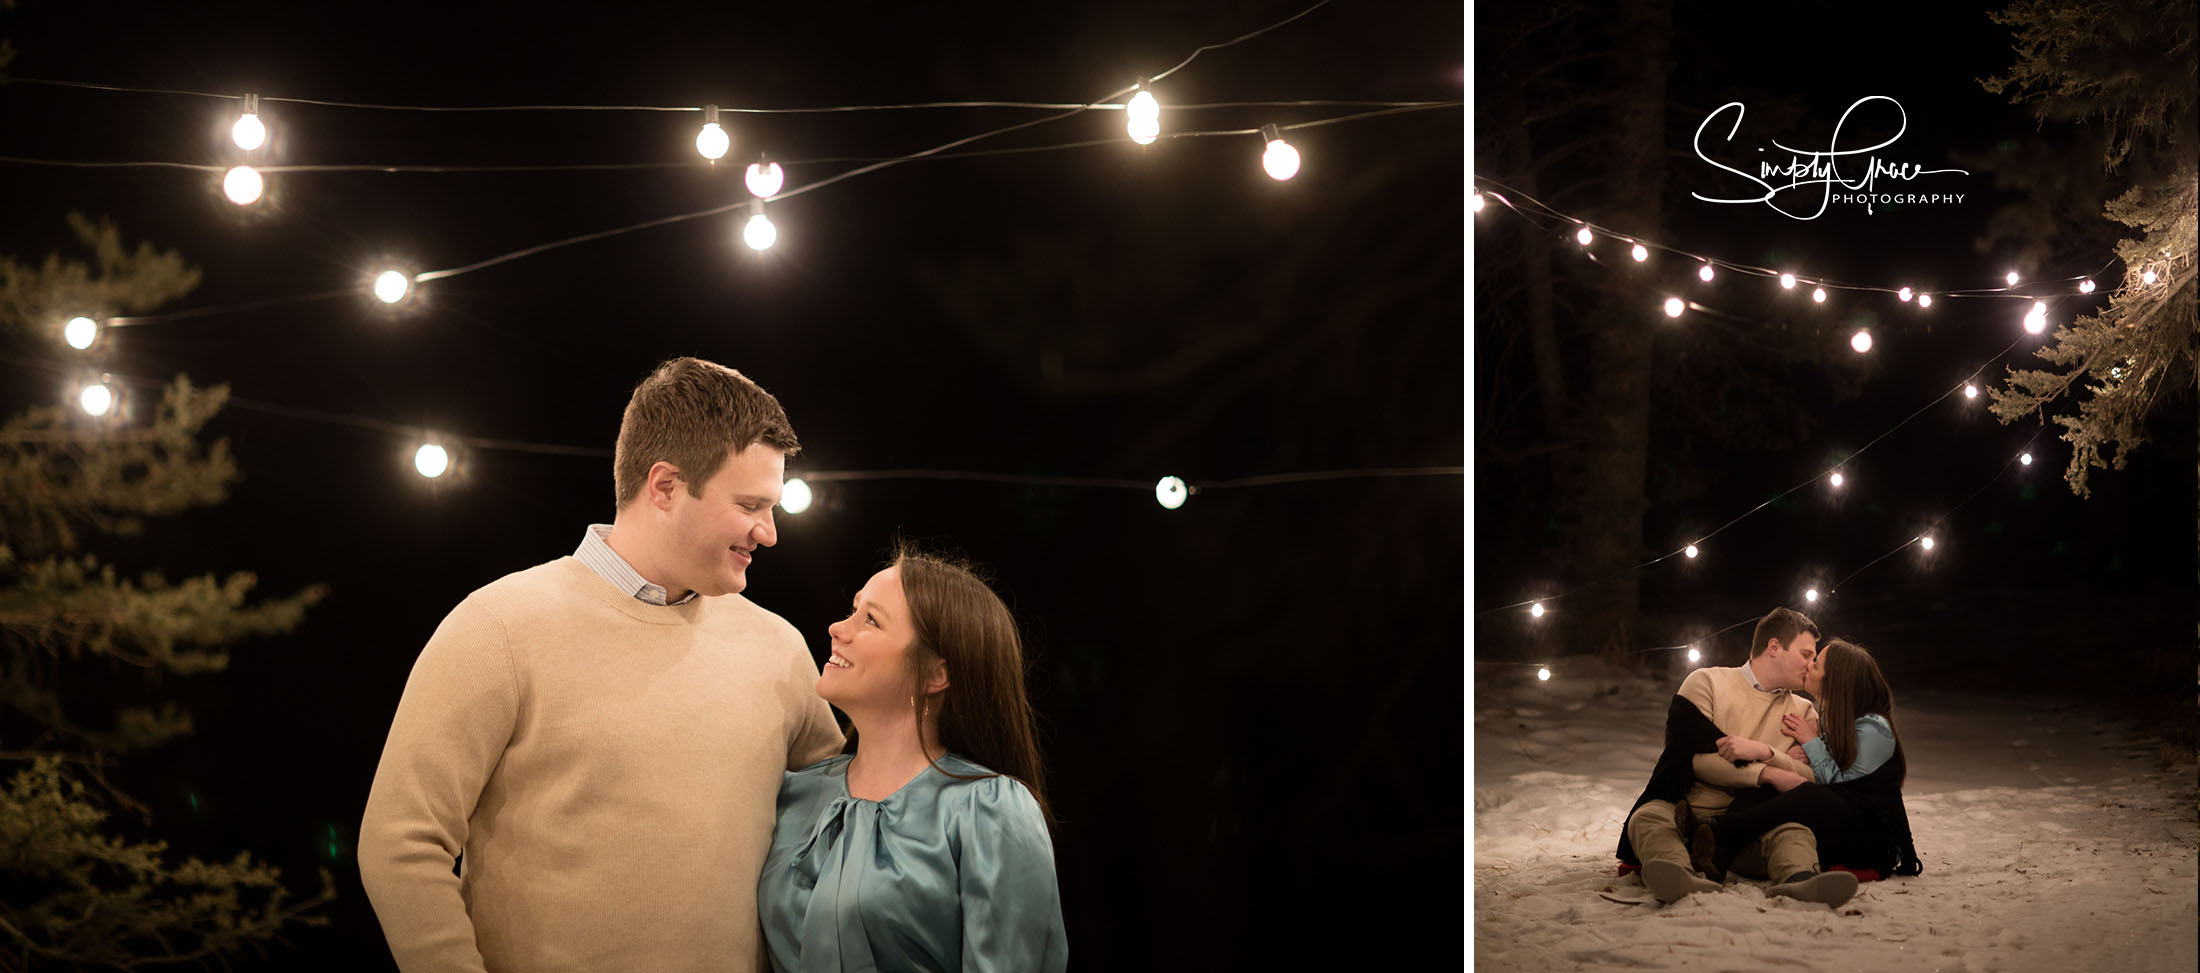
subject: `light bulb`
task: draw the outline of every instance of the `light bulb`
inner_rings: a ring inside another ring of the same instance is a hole
[[[1924,535],[1919,538],[1919,544],[1923,550],[1930,551],[1935,547],[1935,539],[1929,535]]]
[[[2007,284],[2012,286],[2016,284],[2020,278],[2017,272],[2011,271],[2004,276]]]
[[[105,416],[113,409],[114,397],[112,389],[103,382],[94,382],[82,388],[78,398],[79,405],[87,414],[96,417]]]
[[[414,466],[419,475],[431,479],[437,478],[445,474],[449,468],[449,457],[447,451],[442,446],[430,443],[419,446],[414,456]]]
[[[2026,452],[2019,456],[2020,463],[2027,466],[2031,465],[2033,461],[2033,454]]]
[[[1475,193],[1471,197],[1470,205],[1472,212],[1477,214],[1483,210],[1485,205],[1485,199],[1482,193]]]
[[[1805,596],[1806,602],[1815,603],[1819,598],[1819,593],[1816,588],[1806,589]]]
[[[1851,337],[1850,344],[1853,350],[1859,354],[1869,352],[1873,345],[1873,339],[1868,329],[1859,329]]]
[[[1793,289],[1796,285],[1797,281],[1795,275],[1788,273],[1783,273],[1779,279],[1780,286],[1784,289]]]
[[[2080,292],[2084,294],[2091,294],[2096,288],[2095,284],[2091,279],[2082,280],[2079,286]]]
[[[1842,487],[1846,482],[1844,474],[1837,472],[1831,473],[1830,482],[1831,486],[1838,489]]]
[[[773,246],[776,240],[776,228],[769,218],[761,212],[757,212],[748,219],[743,230],[743,240],[752,250],[763,251]]]
[[[410,288],[413,280],[407,275],[397,270],[387,270],[376,276],[373,285],[373,293],[381,301],[388,304],[394,304],[404,299]]]
[[[1918,306],[1921,308],[1930,308],[1932,301],[1930,295],[1920,294],[1917,299]]]
[[[2142,283],[2148,285],[2154,284],[2157,278],[2156,271],[2151,268],[2147,268],[2141,275]]]
[[[1127,120],[1127,134],[1135,144],[1147,145],[1157,140],[1160,128],[1158,118],[1145,118],[1133,117]]]
[[[232,127],[232,137],[235,144],[240,148],[248,151],[256,149],[265,143],[267,129],[256,113],[248,113],[241,114]]]
[[[1537,677],[1539,681],[1548,681],[1551,677],[1551,671],[1546,667],[1539,667],[1537,673]]]
[[[1707,263],[1699,268],[1698,275],[1699,279],[1705,282],[1711,282],[1715,276],[1713,267]]]
[[[1268,142],[1263,157],[1262,164],[1267,174],[1274,180],[1283,181],[1292,178],[1300,169],[1300,156],[1296,149],[1280,137],[1272,137]],[[1268,128],[1273,131],[1273,125]]]
[[[1159,135],[1159,104],[1150,91],[1140,90],[1126,104],[1126,126],[1129,137],[1139,145],[1151,144]]]
[[[730,147],[730,138],[719,123],[717,105],[705,106],[705,122],[698,133],[695,142],[698,152],[705,158],[714,162],[724,156]]]
[[[1633,260],[1637,262],[1643,262],[1647,260],[1648,252],[1646,248],[1638,243],[1633,245],[1630,254]]]
[[[757,198],[768,198],[778,194],[784,183],[784,174],[779,164],[765,160],[748,166],[745,173],[745,183],[748,190]]]
[[[1827,298],[1826,292],[1821,286],[1813,289],[1812,300],[1816,303],[1823,303]]]
[[[260,174],[250,166],[239,166],[228,170],[223,181],[223,190],[226,197],[233,203],[241,206],[251,204],[260,198],[264,189],[264,182]]]
[[[87,317],[79,316],[67,320],[64,330],[64,337],[67,344],[78,350],[88,349],[97,338],[99,328],[97,322]]]
[[[1140,90],[1130,98],[1126,105],[1127,117],[1158,119],[1160,110],[1157,100],[1149,90]]]
[[[790,514],[801,514],[809,508],[813,499],[813,493],[808,484],[801,478],[791,478],[784,483],[780,507]]]
[[[1976,399],[1979,393],[1978,388],[1973,384],[1966,383],[1963,390],[1964,396],[1968,399]]]
[[[1165,476],[1158,481],[1155,488],[1155,497],[1158,503],[1166,509],[1177,509],[1183,505],[1188,495],[1188,489],[1183,480],[1174,476]]]
[[[2023,321],[2024,330],[2031,334],[2040,334],[2046,329],[2046,308],[2044,303],[2036,302]]]
[[[1698,663],[1701,659],[1701,653],[1696,647],[1690,646],[1687,650],[1687,658],[1690,663]]]
[[[1685,547],[1684,552],[1685,557],[1692,559],[1697,558],[1700,552],[1696,544],[1690,544]]]
[[[1685,303],[1677,297],[1668,297],[1664,303],[1663,308],[1666,316],[1677,318],[1685,311]]]
[[[1912,299],[1913,295],[1911,288],[1904,286],[1898,292],[1898,298],[1903,302],[1908,302]]]
[[[1547,612],[1539,602],[1531,604],[1530,611],[1531,616],[1539,619]]]
[[[1585,226],[1579,229],[1575,237],[1578,243],[1585,246],[1592,242],[1593,235],[1589,228]]]

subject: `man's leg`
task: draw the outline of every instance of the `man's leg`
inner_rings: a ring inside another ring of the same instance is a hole
[[[1858,889],[1855,875],[1845,872],[1819,872],[1816,835],[1808,828],[1795,822],[1778,826],[1766,833],[1753,850],[1765,864],[1765,873],[1775,884],[1766,891],[1770,895],[1789,897],[1836,907],[1848,901]]]
[[[1673,902],[1693,892],[1719,890],[1720,886],[1701,877],[1690,869],[1688,851],[1675,822],[1675,803],[1653,800],[1644,804],[1631,815],[1626,824],[1628,838],[1642,866],[1641,873],[1644,882],[1661,902]]]

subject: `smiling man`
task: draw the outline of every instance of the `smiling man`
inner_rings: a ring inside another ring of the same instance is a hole
[[[820,673],[795,628],[742,596],[755,557],[778,541],[773,519],[788,457],[800,447],[778,400],[733,369],[689,357],[664,363],[635,388],[622,420],[614,461],[615,523],[590,525],[575,553],[502,578],[473,593],[448,615],[421,651],[397,708],[361,824],[361,877],[399,966],[406,970],[758,970],[764,963],[754,889],[770,843],[781,774],[836,754],[845,741],[815,687]]]

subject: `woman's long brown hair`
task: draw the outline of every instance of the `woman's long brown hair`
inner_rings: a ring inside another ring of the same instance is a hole
[[[1894,729],[1893,698],[1891,688],[1876,661],[1862,646],[1840,639],[1827,642],[1819,657],[1822,666],[1821,733],[1837,766],[1846,768],[1854,764],[1858,750],[1856,720],[1866,714],[1882,715]],[[1894,732],[1896,747],[1900,750],[1899,732]],[[1906,762],[1900,773],[1906,779]]]
[[[898,568],[914,631],[908,676],[916,717],[921,728],[931,708],[937,707],[940,746],[1021,783],[1033,794],[1051,830],[1054,819],[1044,791],[1043,763],[1037,740],[1034,714],[1025,685],[1025,658],[1013,616],[1003,601],[968,564],[919,550],[905,542],[898,544],[891,564]],[[934,697],[921,692],[922,676],[938,660],[945,663],[950,687]],[[967,776],[951,772],[938,765],[939,754],[926,752],[933,769],[956,779],[975,780],[994,775]],[[856,749],[856,732],[849,726],[846,753]]]

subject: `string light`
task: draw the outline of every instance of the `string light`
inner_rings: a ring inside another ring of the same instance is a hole
[[[450,469],[450,457],[443,446],[432,443],[420,445],[415,452],[413,461],[416,472],[421,476],[428,479],[435,479],[444,475]]]
[[[1150,144],[1157,139],[1159,132],[1159,119],[1160,107],[1142,79],[1137,92],[1125,105],[1127,134],[1136,143],[1142,145]]]
[[[1687,658],[1689,662],[1693,664],[1701,661],[1701,653],[1696,647],[1690,646],[1687,650]]]
[[[1536,602],[1530,606],[1530,615],[1534,618],[1539,619],[1543,617],[1547,612],[1540,602]]]
[[[1932,303],[1932,299],[1930,295],[1926,294],[1920,294],[1917,298],[1917,303],[1920,308],[1929,308]]]
[[[1181,478],[1174,476],[1165,476],[1157,482],[1154,492],[1156,500],[1163,508],[1172,510],[1180,508],[1185,502],[1188,496],[1188,488]]]
[[[1665,301],[1663,307],[1664,312],[1668,317],[1677,318],[1685,311],[1685,303],[1679,297],[1668,297]]]
[[[1591,243],[1593,239],[1593,235],[1591,231],[1588,227],[1584,226],[1578,230],[1575,236],[1576,241],[1581,245],[1586,246]]]
[[[1968,383],[1964,386],[1963,393],[1966,399],[1977,399],[1979,392],[1975,384]]]
[[[2029,452],[2025,452],[2020,455],[2019,460],[2021,464],[2028,466],[2033,463],[2033,455]]]
[[[1483,211],[1485,204],[1485,200],[1483,194],[1476,192],[1470,196],[1470,208],[1473,213],[1478,214]]]
[[[1699,279],[1705,282],[1711,282],[1715,275],[1712,265],[1706,262],[1699,268],[1698,275]]]
[[[102,376],[100,380],[89,383],[82,388],[78,396],[78,404],[85,413],[94,417],[104,417],[112,411],[115,401],[114,391],[106,382],[106,377]]]
[[[2023,321],[2024,330],[2031,334],[2040,334],[2045,330],[2047,307],[2045,303],[2036,301]]]
[[[2079,291],[2083,294],[2092,294],[2096,288],[2095,283],[2090,279],[2084,279],[2079,285]]]
[[[1816,603],[1820,596],[1818,590],[1814,588],[1808,588],[1804,594],[1805,601],[1809,603]]]
[[[1930,534],[1920,536],[1919,543],[1922,549],[1929,552],[1934,549],[1936,541]]]
[[[1846,481],[1845,475],[1838,471],[1834,471],[1830,477],[1830,483],[1833,488],[1838,489],[1842,488]]]
[[[408,274],[395,270],[387,270],[377,275],[372,285],[374,295],[385,304],[395,304],[403,300],[410,290],[413,280]]]
[[[1824,303],[1827,296],[1826,291],[1821,287],[1815,287],[1811,296],[1814,303]]]
[[[1906,303],[1911,301],[1913,297],[1913,290],[1906,286],[1899,289],[1897,297],[1902,301]]]
[[[777,236],[776,227],[764,213],[762,200],[756,200],[753,204],[752,214],[745,223],[742,235],[744,243],[753,250],[761,252],[773,246]]]
[[[720,125],[717,105],[707,105],[705,109],[705,121],[696,137],[695,144],[698,151],[702,156],[713,163],[724,156],[730,147],[730,137]]]
[[[250,166],[237,166],[228,170],[223,179],[223,190],[226,197],[233,203],[240,206],[249,205],[257,201],[262,195],[264,188],[264,181],[260,174]]]
[[[2144,270],[2141,278],[2143,284],[2150,286],[2156,282],[2157,278],[2157,272],[2151,267]]]
[[[265,142],[267,133],[264,123],[259,119],[257,112],[257,96],[253,94],[246,94],[243,99],[242,113],[232,127],[231,133],[234,144],[246,151],[258,149]]]
[[[2005,279],[2008,285],[2013,286],[2019,281],[2019,274],[2012,270],[2005,275]]]
[[[98,336],[99,325],[89,317],[79,316],[67,320],[64,329],[64,339],[70,347],[80,350],[89,349]]]
[[[799,514],[805,512],[811,505],[813,498],[812,488],[801,478],[791,478],[784,483],[780,507],[790,514]]]
[[[1694,544],[1689,544],[1684,549],[1684,556],[1690,559],[1694,559],[1698,557],[1700,552],[1698,546]]]
[[[1860,354],[1869,352],[1873,345],[1873,337],[1867,329],[1858,329],[1852,336],[1850,343],[1853,350]]]
[[[1648,251],[1641,243],[1635,243],[1632,247],[1630,254],[1633,260],[1637,262],[1643,262],[1647,260],[1648,255]]]
[[[1781,288],[1792,290],[1796,285],[1797,281],[1796,276],[1791,273],[1784,273],[1780,275],[1779,281]]]
[[[751,194],[760,199],[767,199],[777,194],[784,185],[784,173],[778,163],[772,162],[760,155],[758,162],[748,165],[745,174],[745,185]]]
[[[1537,677],[1539,681],[1548,682],[1551,677],[1551,671],[1546,667],[1539,667],[1537,671]]]
[[[1260,133],[1266,144],[1262,162],[1264,170],[1273,180],[1284,181],[1293,177],[1300,169],[1300,156],[1296,149],[1282,139],[1276,125],[1267,124],[1260,127]]]

